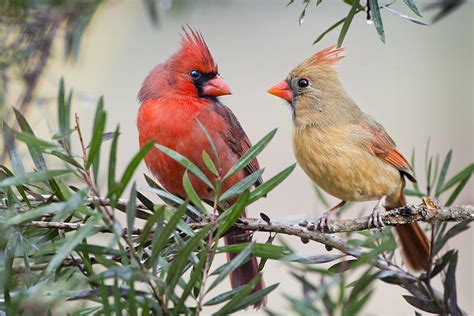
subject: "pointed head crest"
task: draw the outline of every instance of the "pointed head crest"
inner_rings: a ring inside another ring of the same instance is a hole
[[[201,72],[208,73],[217,72],[217,66],[201,33],[187,25],[186,27],[182,26],[183,33],[181,36],[181,47],[176,57],[180,58],[180,63],[192,67],[198,67]]]
[[[344,48],[338,48],[334,45],[327,48],[316,53],[316,54],[309,58],[307,62],[311,65],[317,66],[318,65],[332,65],[336,63],[341,59],[345,57],[343,54],[344,50]]]

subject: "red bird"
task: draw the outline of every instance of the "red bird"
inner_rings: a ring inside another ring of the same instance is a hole
[[[152,140],[181,154],[198,166],[213,183],[216,176],[210,172],[203,162],[202,154],[205,150],[211,157],[218,168],[225,174],[251,146],[249,139],[235,116],[230,109],[219,101],[217,97],[231,94],[230,88],[219,75],[218,68],[201,34],[191,29],[187,30],[183,28],[184,33],[182,37],[181,48],[165,62],[155,67],[146,78],[138,95],[141,106],[139,110],[137,123],[140,147]],[[154,147],[145,158],[146,165],[167,191],[184,198],[186,194],[182,184],[183,175],[185,171],[184,167]],[[230,276],[232,288],[236,288],[249,282],[259,273],[257,259],[253,256],[252,259],[234,271]],[[222,192],[224,192],[242,179],[259,170],[259,162],[255,159],[242,170],[223,182]],[[202,181],[190,173],[190,180],[196,192],[202,200],[214,200],[214,192]],[[244,231],[231,231],[225,237],[226,244],[250,242],[252,237]],[[219,157],[214,157],[210,143],[199,125],[198,121],[204,125],[216,147]],[[254,291],[265,288],[261,277]],[[266,303],[264,299],[253,306],[258,307]],[[259,178],[255,185],[259,185],[263,181]],[[237,254],[231,254],[228,259],[230,260]]]

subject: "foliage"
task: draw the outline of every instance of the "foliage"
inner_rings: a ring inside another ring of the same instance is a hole
[[[19,111],[14,111],[21,130],[15,131],[4,124],[4,137],[12,167],[0,166],[0,196],[2,200],[0,215],[0,261],[2,295],[0,299],[2,308],[10,314],[31,313],[29,301],[35,300],[42,311],[55,311],[63,300],[93,302],[75,311],[82,314],[131,311],[135,313],[173,315],[181,313],[198,314],[206,306],[213,306],[219,315],[246,308],[276,288],[276,283],[249,295],[257,281],[230,292],[215,294],[214,287],[227,280],[229,274],[248,259],[251,253],[267,258],[281,257],[282,249],[268,244],[251,243],[228,264],[215,268],[213,264],[216,255],[235,250],[219,246],[218,240],[236,221],[243,208],[265,196],[293,170],[292,166],[256,188],[251,188],[256,179],[251,175],[225,192],[220,192],[222,180],[240,170],[266,147],[275,133],[275,129],[249,150],[227,174],[220,174],[217,168],[212,168],[217,174],[217,180],[213,182],[191,162],[174,151],[151,143],[146,145],[133,157],[123,173],[118,178],[115,171],[119,132],[105,133],[107,116],[101,99],[97,107],[91,140],[86,147],[77,117],[71,130],[71,103],[61,82],[58,98],[58,132],[49,141],[36,137],[31,127]],[[143,158],[154,146],[170,155],[187,168],[183,183],[191,201],[185,201],[165,191],[150,179],[146,179],[152,186],[143,190],[156,193],[170,204],[154,204],[138,190],[133,182],[134,172]],[[216,195],[211,207],[207,207],[198,199],[189,179],[196,176],[212,187]],[[101,170],[99,155],[103,154],[102,144],[113,136],[108,165],[105,170],[107,175],[107,192],[100,192]],[[26,144],[37,171],[26,172],[17,147],[19,141]],[[51,156],[65,165],[62,169],[49,169],[44,156]],[[75,230],[47,227],[50,222],[77,225]],[[123,229],[117,219],[117,212],[125,212],[127,216],[127,227]],[[235,196],[239,199],[232,207],[226,207],[223,200]],[[71,143],[79,139],[80,154],[73,153]],[[127,203],[122,202],[125,188],[132,184]],[[137,218],[144,220],[143,228],[138,231],[135,227]],[[208,167],[219,164],[205,155]],[[192,223],[202,224],[198,229],[191,228]],[[46,226],[35,226],[39,221]],[[217,209],[223,213],[217,217]]]
[[[398,0],[394,0],[385,5],[381,0],[366,0],[364,5],[364,0],[343,0],[342,3],[351,7],[346,17],[340,19],[319,35],[313,43],[315,44],[322,40],[327,34],[342,25],[337,42],[337,47],[341,47],[347,34],[353,20],[356,15],[362,12],[366,13],[366,22],[374,25],[381,41],[385,43],[385,32],[381,12],[384,11],[417,24],[422,25],[429,25],[423,19],[415,0],[403,0],[404,6],[417,16],[415,17],[400,12],[392,8],[393,4]],[[449,1],[434,1],[430,4],[425,6],[425,11],[434,10],[438,11],[431,22],[435,23],[461,6],[466,0],[451,0]],[[299,17],[299,23],[302,24],[305,18],[308,7],[313,3],[317,7],[328,1],[320,0],[302,0],[303,8]],[[288,6],[294,3],[296,0],[290,0],[287,5]]]

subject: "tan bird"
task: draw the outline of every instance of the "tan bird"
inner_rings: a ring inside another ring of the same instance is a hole
[[[340,199],[340,203],[326,212],[318,221],[318,228],[322,230],[328,227],[328,222],[331,212],[340,208],[348,201],[363,201],[378,200],[377,204],[369,219],[369,227],[383,227],[381,215],[387,210],[406,205],[403,189],[405,185],[405,177],[416,182],[411,166],[398,150],[394,142],[381,125],[368,115],[362,112],[358,106],[345,91],[333,66],[342,56],[343,49],[332,46],[317,53],[293,69],[286,78],[267,91],[272,94],[288,101],[291,108],[294,126],[293,135],[293,147],[296,158],[299,164],[312,181],[328,193]],[[415,270],[426,270],[429,254],[429,246],[427,238],[416,222],[409,225],[397,227],[405,259],[409,267]]]

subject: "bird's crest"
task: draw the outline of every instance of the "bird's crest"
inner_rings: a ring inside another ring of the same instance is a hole
[[[328,65],[332,65],[339,61],[341,59],[345,57],[343,54],[344,50],[344,48],[338,48],[334,45],[327,48],[316,53],[316,54],[309,58],[308,62],[312,65],[321,65],[323,64]]]
[[[203,66],[210,69],[216,69],[217,67],[214,61],[207,45],[201,33],[193,29],[188,25],[182,27],[183,32],[181,36],[181,47],[179,52],[179,56],[182,61],[192,61],[199,62]]]

